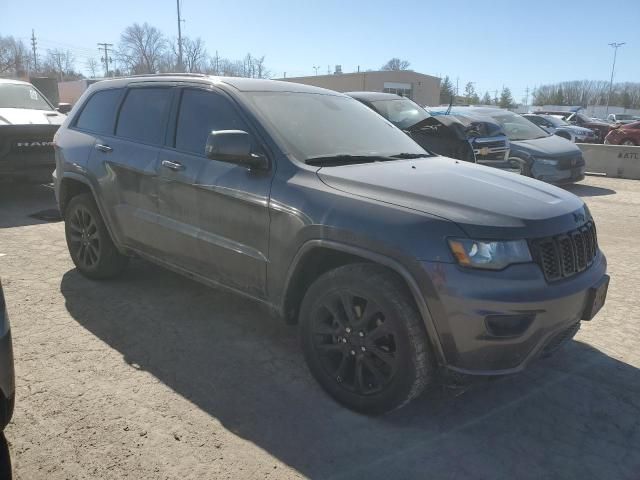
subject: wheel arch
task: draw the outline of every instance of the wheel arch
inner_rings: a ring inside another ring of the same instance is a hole
[[[363,248],[330,240],[309,240],[297,252],[288,271],[283,292],[280,308],[282,315],[288,323],[296,323],[300,305],[306,291],[316,278],[325,273],[340,266],[352,263],[370,263],[384,266],[400,277],[414,301],[423,320],[429,341],[433,348],[437,360],[440,365],[446,363],[442,347],[433,318],[417,284],[413,276],[402,264],[391,258]]]
[[[57,191],[57,195],[58,207],[63,218],[65,209],[71,199],[76,196],[83,193],[90,193],[95,202],[109,234],[117,249],[122,253],[126,253],[124,248],[120,246],[120,242],[117,241],[117,237],[114,233],[112,226],[99,198],[95,191],[94,186],[88,178],[82,175],[72,172],[65,172],[60,181]]]

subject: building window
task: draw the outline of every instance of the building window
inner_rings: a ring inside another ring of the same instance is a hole
[[[412,84],[408,83],[388,82],[384,82],[383,91],[385,93],[389,93],[394,94],[411,99],[413,98],[412,91]]]

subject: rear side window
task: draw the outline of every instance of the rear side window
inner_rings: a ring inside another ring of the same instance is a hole
[[[87,130],[103,134],[113,134],[115,113],[122,89],[111,89],[99,91],[91,96],[82,110],[76,122],[76,127],[80,129]]]
[[[208,135],[211,131],[224,130],[247,130],[246,124],[238,114],[231,102],[221,95],[201,90],[185,90],[182,97],[176,131],[176,149],[192,153],[203,155]]]
[[[116,135],[145,143],[158,144],[163,143],[167,116],[173,92],[172,88],[133,88],[128,93],[121,108],[116,129]]]

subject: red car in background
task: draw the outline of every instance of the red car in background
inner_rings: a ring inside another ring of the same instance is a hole
[[[633,146],[640,146],[640,122],[633,123],[612,127],[610,131],[607,135],[604,142],[605,144]]]

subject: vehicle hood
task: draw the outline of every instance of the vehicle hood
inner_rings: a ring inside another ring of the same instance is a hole
[[[67,116],[56,111],[48,110],[20,109],[14,108],[0,108],[0,125],[27,125],[31,124],[44,125],[61,125]]]
[[[531,238],[555,234],[576,228],[576,222],[588,216],[582,200],[567,191],[539,181],[488,167],[438,156],[414,160],[406,160],[320,168],[317,174],[326,185],[346,193],[415,210],[455,222],[471,237],[482,238]]]
[[[556,129],[569,131],[571,132],[578,135],[584,135],[591,134],[594,132],[593,131],[587,128],[576,126],[570,126],[567,125],[559,127]]]
[[[512,153],[523,153],[529,156],[550,158],[557,157],[564,157],[580,153],[580,149],[572,142],[556,135],[552,135],[545,137],[529,140],[510,141]]]

